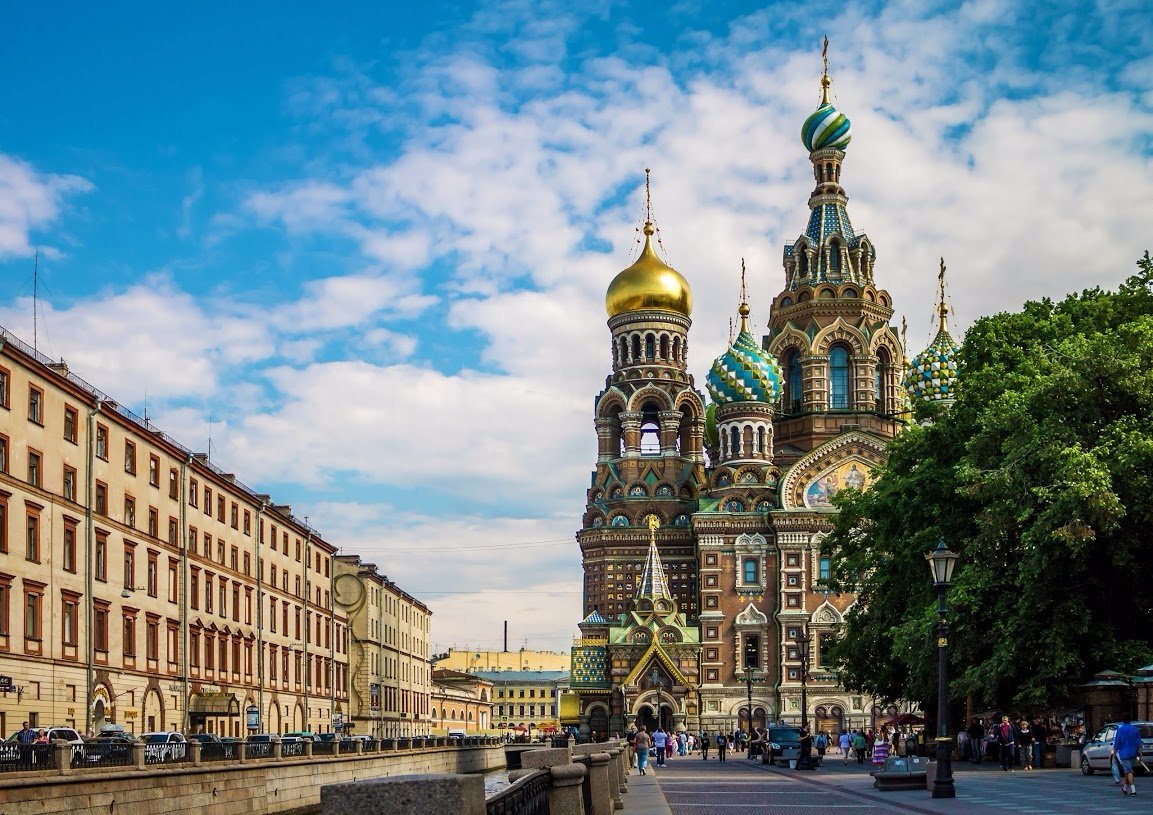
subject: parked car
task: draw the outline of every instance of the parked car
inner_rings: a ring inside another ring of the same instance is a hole
[[[226,747],[222,739],[214,733],[200,733],[192,736],[192,740],[199,742],[201,745],[201,758],[207,760],[213,760],[231,757],[231,746]]]
[[[182,733],[174,731],[156,731],[142,734],[141,738],[145,745],[145,763],[162,763],[186,760],[187,754],[186,739]]]
[[[323,740],[322,736],[315,734],[310,731],[294,731],[283,734],[282,739],[288,737],[295,737],[303,740],[317,742]]]
[[[1081,770],[1084,775],[1091,775],[1096,771],[1109,772],[1110,754],[1114,737],[1119,723],[1108,723],[1090,740],[1086,742],[1082,749]],[[1142,741],[1142,756],[1153,756],[1153,722],[1139,721],[1133,723],[1139,730]],[[1139,764],[1135,769],[1141,772]]]
[[[305,738],[298,735],[288,734],[283,734],[280,739],[282,756],[291,756],[304,755],[305,751]]]
[[[108,732],[87,741],[85,746],[86,760],[89,766],[104,765],[126,765],[132,763],[132,746],[135,742],[131,735],[123,732]]]
[[[766,763],[775,763],[779,760],[784,761],[794,760],[798,758],[800,749],[800,729],[793,727],[770,726],[767,733],[769,752],[762,760]]]

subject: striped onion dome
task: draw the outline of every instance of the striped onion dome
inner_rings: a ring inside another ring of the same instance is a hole
[[[851,140],[851,124],[849,119],[828,101],[824,101],[805,121],[801,133],[801,141],[809,152],[830,148],[845,150]]]

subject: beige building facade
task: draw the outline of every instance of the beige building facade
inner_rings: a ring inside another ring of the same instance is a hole
[[[437,718],[431,714],[430,698],[433,693],[429,632],[432,612],[421,602],[405,592],[379,572],[376,565],[362,562],[359,556],[336,556],[335,600],[338,610],[348,618],[350,637],[349,661],[350,685],[349,723],[353,733],[381,738],[409,737],[433,733]]]
[[[434,735],[447,735],[454,731],[462,731],[467,735],[476,735],[490,732],[493,726],[493,703],[494,687],[491,681],[460,671],[438,667],[432,671],[431,714]]]
[[[572,654],[568,651],[543,651],[524,648],[513,651],[472,650],[465,649],[451,649],[436,657],[437,667],[466,672],[479,671],[568,671]]]
[[[10,677],[13,691],[0,694],[0,729],[6,736],[27,720],[37,726],[68,724],[84,732],[115,723],[134,733],[166,729],[240,736],[252,731],[331,730],[348,709],[348,636],[346,615],[333,612],[334,546],[290,512],[213,465],[205,455],[190,451],[82,380],[0,328],[0,676]]]

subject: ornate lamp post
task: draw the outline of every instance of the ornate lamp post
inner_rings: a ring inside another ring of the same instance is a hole
[[[946,595],[959,554],[950,551],[942,538],[933,551],[925,555],[931,569],[938,598],[938,708],[937,712],[938,734],[936,741],[936,773],[932,785],[932,798],[955,798],[955,789],[951,766],[951,740],[948,734],[947,657],[948,636]]]
[[[661,721],[662,717],[661,713],[662,703],[662,681],[658,671],[654,668],[650,676],[651,683],[657,688],[657,699],[656,722],[657,728],[660,729],[662,725]]]
[[[808,726],[807,681],[807,677],[809,666],[809,649],[811,638],[807,625],[802,627],[800,636],[796,640],[799,651],[801,666],[801,728],[807,730]],[[797,763],[797,770],[811,770],[811,756],[807,754],[802,754]]]
[[[755,666],[747,663],[743,669],[743,677],[747,687],[747,733],[748,737],[747,744],[747,750],[751,754],[753,737],[752,722],[752,708],[751,689],[753,681],[757,678],[757,672]]]

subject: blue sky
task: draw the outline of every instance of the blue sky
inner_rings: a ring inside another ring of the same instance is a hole
[[[392,3],[11,4],[0,10],[0,325],[32,341],[32,254],[41,250],[40,349],[77,372],[197,450],[212,447],[214,461],[308,517],[335,544],[365,556],[433,607],[436,646],[498,646],[504,618],[517,645],[564,649],[579,617],[580,556],[573,540],[595,456],[592,401],[610,367],[602,293],[635,254],[645,166],[653,168],[654,206],[666,259],[690,280],[696,295],[691,364],[699,379],[726,342],[742,256],[748,264],[754,326],[764,327],[768,302],[782,284],[781,251],[804,227],[811,171],[797,133],[819,94],[821,36],[828,33],[835,102],[854,122],[843,178],[854,222],[878,247],[877,276],[908,320],[914,352],[930,340],[937,258],[945,256],[957,325],[1030,299],[1123,280],[1146,247],[1153,214],[1152,13],[1143,2],[1022,3],[977,0],[969,3],[468,3]]]

